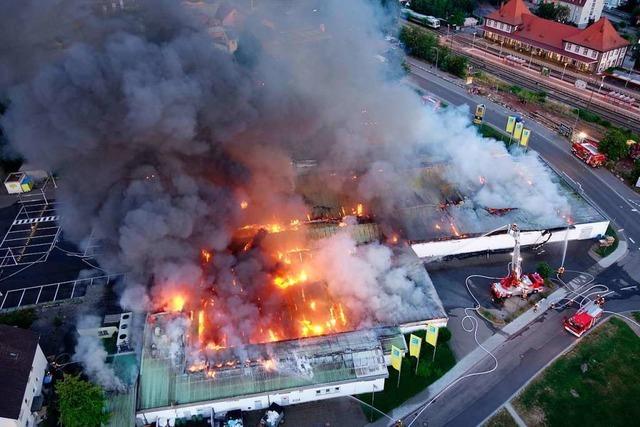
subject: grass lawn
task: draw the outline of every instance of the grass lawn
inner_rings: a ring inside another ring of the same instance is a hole
[[[552,364],[543,375],[528,386],[513,403],[526,425],[566,426],[584,426],[591,425],[624,426],[635,425],[640,418],[640,407],[636,401],[640,393],[640,339],[623,321],[613,318],[586,337],[572,350]]]
[[[479,132],[483,137],[488,138],[493,138],[504,143],[507,147],[515,141],[512,140],[510,144],[510,138],[507,133],[497,129],[490,125],[483,122],[478,128]]]
[[[596,253],[602,257],[605,257],[612,253],[618,247],[619,239],[618,239],[616,231],[613,229],[611,225],[609,225],[605,234],[614,237],[615,241],[614,242],[611,246],[605,247],[600,247],[595,250]]]
[[[490,419],[485,423],[483,427],[517,427],[517,424],[506,409],[503,408],[499,411]]]
[[[439,340],[435,357],[435,362],[432,362],[433,352],[433,346],[423,341],[420,357],[420,365],[416,376],[416,358],[408,355],[402,360],[402,369],[400,379],[400,385],[398,388],[398,372],[389,366],[389,376],[385,381],[385,386],[383,391],[375,393],[373,400],[373,405],[382,412],[387,413],[434,382],[455,365],[455,357],[447,343],[449,337]],[[378,413],[363,405],[364,412],[369,420],[375,420],[381,417]],[[372,394],[368,393],[355,396],[359,399],[371,405]],[[413,332],[424,339],[425,331]],[[409,334],[405,334],[405,340],[409,343]],[[445,336],[441,330],[439,339]]]

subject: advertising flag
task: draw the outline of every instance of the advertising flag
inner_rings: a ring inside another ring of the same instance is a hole
[[[511,134],[513,132],[516,121],[516,117],[514,116],[508,116],[506,128],[506,132]]]
[[[522,135],[520,141],[520,145],[527,147],[528,143],[530,136],[531,131],[530,130],[525,128],[525,129],[522,130]]]
[[[401,370],[402,358],[402,351],[398,348],[392,345],[391,352],[391,364],[393,368],[399,371]]]
[[[428,325],[427,330],[426,337],[425,341],[435,347],[437,342],[438,330],[437,326],[432,325]]]
[[[516,140],[520,140],[522,133],[523,127],[523,123],[521,122],[519,122],[515,124],[515,126],[513,134],[513,138]]]
[[[422,338],[419,337],[415,335],[411,334],[410,337],[409,351],[410,355],[419,358],[421,348]]]

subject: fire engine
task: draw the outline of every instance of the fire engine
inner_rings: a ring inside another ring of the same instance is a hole
[[[595,168],[601,166],[606,160],[606,156],[598,151],[598,145],[597,141],[586,139],[582,141],[576,141],[572,143],[572,147],[571,149],[572,153],[582,160],[588,165]]]
[[[604,313],[602,307],[604,304],[604,297],[598,297],[595,301],[591,301],[580,308],[574,315],[569,318],[565,319],[563,323],[564,329],[577,337],[581,337],[584,333],[594,326]]]
[[[516,224],[509,224],[508,233],[513,237],[515,242],[509,274],[498,282],[491,283],[491,292],[494,299],[499,300],[515,296],[521,296],[525,298],[532,294],[538,293],[544,291],[544,280],[537,272],[526,274],[522,274],[520,250],[520,230]]]

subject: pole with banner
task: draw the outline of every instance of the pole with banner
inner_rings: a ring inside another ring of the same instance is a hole
[[[523,123],[521,122],[517,122],[515,125],[514,131],[513,133],[513,137],[516,141],[520,141],[522,135],[523,127]]]
[[[427,331],[425,339],[426,342],[430,344],[434,347],[432,362],[435,361],[435,357],[437,345],[437,340],[439,328],[433,325],[428,325],[427,327]]]
[[[410,335],[410,339],[409,350],[410,356],[413,356],[417,358],[416,367],[416,374],[417,374],[419,362],[421,347],[422,342],[422,338],[419,337],[413,334]]]
[[[522,135],[520,141],[520,145],[528,149],[528,144],[531,133],[532,132],[528,129],[524,128],[522,131]]]
[[[402,351],[397,347],[392,345],[391,350],[391,363],[392,367],[398,371],[398,378],[397,387],[399,388],[401,372],[402,360],[403,354],[402,356]]]
[[[511,140],[516,122],[516,117],[514,116],[508,116],[505,130],[509,135],[509,145],[511,142]]]

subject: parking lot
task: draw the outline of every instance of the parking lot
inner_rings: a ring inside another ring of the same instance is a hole
[[[57,221],[58,217],[55,210],[56,201],[48,203],[42,199],[21,204],[18,212],[0,244],[0,268],[5,267],[25,265],[46,261],[58,238],[60,231]]]

